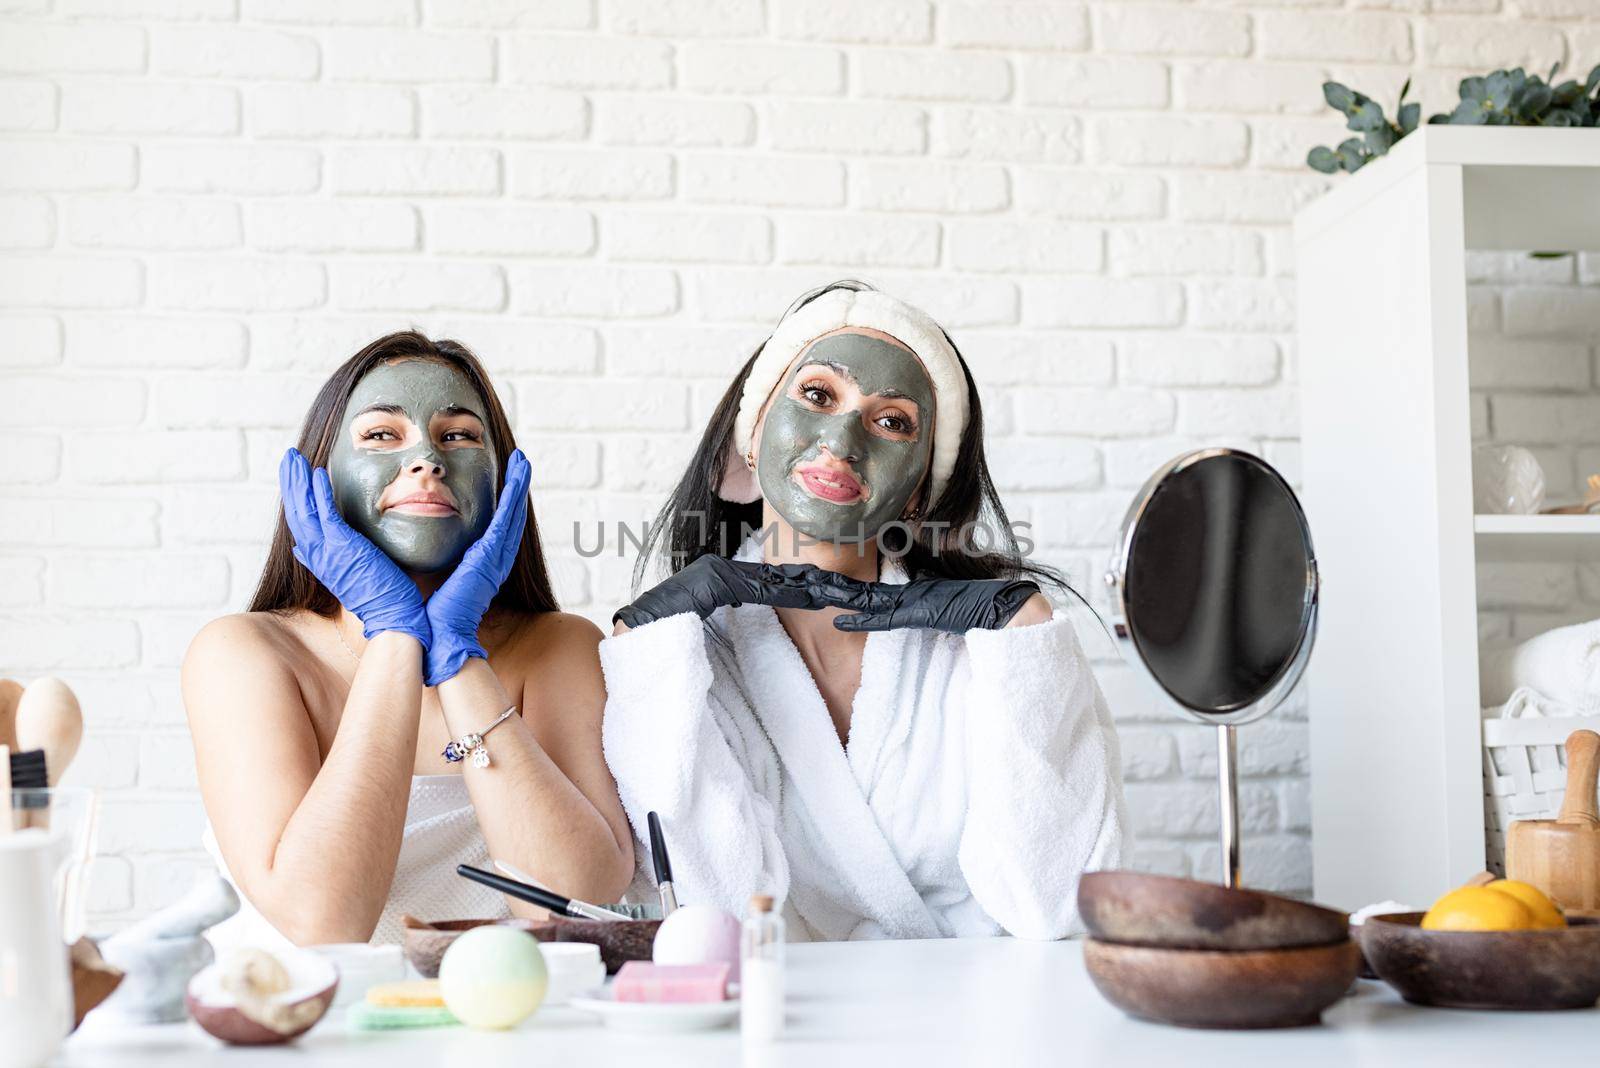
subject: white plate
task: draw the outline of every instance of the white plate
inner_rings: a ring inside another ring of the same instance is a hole
[[[614,999],[612,988],[607,986],[582,995],[571,997],[568,1003],[570,1007],[600,1016],[605,1026],[615,1030],[637,1033],[677,1033],[712,1029],[724,1026],[738,1018],[740,1003],[736,998],[719,1002],[672,1003],[620,1002]]]

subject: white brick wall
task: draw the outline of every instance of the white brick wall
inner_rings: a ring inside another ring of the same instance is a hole
[[[951,328],[985,390],[994,469],[1015,514],[1034,521],[1041,551],[1098,600],[1107,544],[1130,494],[1156,464],[1202,441],[1242,444],[1297,473],[1289,220],[1329,180],[1302,167],[1305,149],[1341,136],[1318,85],[1332,75],[1389,100],[1409,74],[1433,111],[1463,75],[1493,64],[1600,61],[1591,6],[1571,0],[1327,0],[1306,11],[1278,0],[338,0],[40,0],[7,7],[0,35],[0,378],[10,427],[0,532],[0,674],[63,673],[83,695],[91,732],[72,778],[104,788],[108,804],[90,908],[108,926],[170,900],[195,860],[199,815],[174,666],[200,621],[241,606],[255,579],[273,511],[276,463],[322,376],[369,338],[407,324],[462,338],[493,368],[535,470],[536,503],[565,601],[600,620],[626,595],[627,561],[578,557],[571,524],[640,519],[657,507],[731,373],[796,292],[842,275],[864,276],[921,303]],[[1600,265],[1502,255],[1473,259],[1474,425],[1481,437],[1536,442],[1555,493],[1571,496],[1600,462],[1594,380]],[[1214,870],[1210,734],[1161,712],[1119,664],[1100,672],[1121,723],[1140,865],[1181,874]],[[1310,887],[1306,708],[1299,702],[1242,735],[1251,880],[1298,891]],[[1485,581],[1485,631],[1510,634],[1600,612],[1600,574],[1537,564]]]

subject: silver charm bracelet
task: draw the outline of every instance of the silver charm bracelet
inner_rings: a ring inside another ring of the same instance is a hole
[[[450,763],[460,762],[470,758],[473,767],[484,768],[490,766],[490,757],[483,738],[516,712],[516,706],[512,705],[505,710],[491,723],[481,731],[469,733],[447,744],[442,753],[445,760]]]

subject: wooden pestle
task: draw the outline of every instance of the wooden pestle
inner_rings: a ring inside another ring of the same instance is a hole
[[[5,745],[14,750],[18,749],[15,733],[15,723],[18,705],[24,692],[22,685],[12,679],[0,679],[0,745]]]
[[[1507,840],[1507,877],[1527,882],[1542,890],[1564,909],[1600,909],[1600,812],[1597,808],[1596,783],[1600,773],[1600,734],[1585,729],[1572,732],[1565,744],[1567,759],[1567,782],[1561,810],[1556,820],[1530,820],[1513,822]]]

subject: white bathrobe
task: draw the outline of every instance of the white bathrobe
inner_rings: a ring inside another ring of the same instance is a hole
[[[600,651],[608,692],[603,731],[605,753],[636,836],[641,873],[650,871],[646,814],[659,813],[680,903],[710,904],[743,916],[752,893],[769,893],[783,903],[791,940],[828,940],[996,935],[1054,940],[1081,931],[1075,899],[1080,873],[1119,865],[1124,820],[1118,744],[1109,711],[1070,622],[1059,613],[1051,622],[959,636],[924,629],[869,633],[846,746],[842,747],[823,698],[773,608],[749,605],[718,610],[706,624],[691,613],[661,619],[602,642]],[[882,581],[905,582],[903,570],[886,562]],[[737,557],[760,559],[753,541]]]

